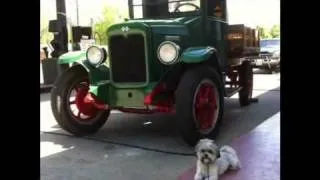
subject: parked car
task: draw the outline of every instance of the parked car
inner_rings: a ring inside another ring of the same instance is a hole
[[[280,67],[280,38],[275,38],[273,39],[264,39],[260,40],[260,53],[259,58],[253,60],[252,63],[253,67],[259,68],[260,69],[264,69],[271,73],[279,69]]]

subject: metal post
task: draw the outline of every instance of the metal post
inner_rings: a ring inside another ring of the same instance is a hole
[[[78,0],[76,0],[76,10],[77,22],[77,26],[79,26],[79,7]]]
[[[64,52],[68,52],[68,37],[67,22],[66,11],[65,4],[65,0],[56,0],[56,6],[57,20],[61,23],[62,27],[62,31],[57,35],[55,35],[55,39],[60,43],[62,47],[62,51]]]
[[[65,4],[65,0],[56,0],[56,6],[57,20],[61,23],[62,27],[62,31],[57,35],[56,34],[54,38],[61,44],[62,48],[61,48],[64,53],[67,52],[68,52],[68,35],[67,22],[66,9]],[[67,69],[69,65],[68,64],[58,65],[58,74],[60,74]]]
[[[129,18],[133,18],[134,14],[134,10],[132,9],[134,9],[133,5],[133,1],[132,0],[128,0],[129,16]]]
[[[65,0],[56,0],[56,5],[57,21],[58,19],[61,23],[66,24],[66,11],[65,4]]]

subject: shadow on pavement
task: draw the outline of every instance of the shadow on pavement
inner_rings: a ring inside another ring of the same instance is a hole
[[[174,123],[175,119],[173,115],[158,114],[152,115],[141,115],[117,113],[112,113],[109,119],[104,126],[94,135],[92,137],[99,139],[128,144],[151,148],[188,153],[193,153],[193,149],[185,144],[177,131]],[[237,99],[225,99],[225,107],[224,120],[221,129],[220,134],[217,139],[218,144],[224,144],[230,142],[235,137],[237,137],[249,131],[273,115],[280,111],[280,100],[279,95],[274,93],[279,93],[279,87],[268,91],[258,96],[259,102],[246,107],[239,108],[240,106]],[[63,140],[62,142],[51,140],[49,141],[68,147],[70,146],[69,142]],[[61,129],[53,132],[56,133],[61,133],[68,134]],[[41,137],[41,142],[48,141],[42,138]],[[57,124],[54,128],[58,128]],[[77,148],[75,144],[73,145]]]
[[[181,139],[176,129],[173,116],[163,114],[147,115],[141,115],[117,113],[112,113],[110,118],[102,129],[90,138],[95,138],[120,143],[128,144],[129,146],[124,146],[90,140],[84,138],[68,137],[40,132],[41,144],[44,151],[41,158],[41,179],[69,179],[86,180],[91,179],[98,180],[106,179],[106,174],[111,179],[144,179],[153,179],[157,180],[170,179],[176,179],[180,173],[191,166],[190,162],[195,158],[191,156],[173,156],[170,154],[160,153],[150,150],[144,151],[138,148],[131,148],[130,145],[159,150],[191,154],[193,153],[193,149],[185,144]],[[280,111],[279,86],[258,96],[259,102],[246,107],[241,108],[237,99],[225,99],[225,107],[224,120],[222,125],[220,134],[217,139],[217,143],[224,144],[230,142],[233,138],[237,137],[249,131],[257,126],[273,115]],[[68,134],[60,129],[51,132],[55,133]],[[50,101],[48,97],[43,96],[41,101]]]

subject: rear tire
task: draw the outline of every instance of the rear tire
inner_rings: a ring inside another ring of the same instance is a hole
[[[80,114],[79,117],[74,115],[70,107],[70,97],[72,88],[81,85],[80,88],[88,88],[83,82],[88,79],[88,74],[86,70],[81,66],[73,66],[61,75],[57,81],[56,87],[52,90],[51,97],[51,107],[56,120],[59,125],[63,129],[76,136],[81,136],[88,135],[94,133],[100,129],[104,124],[109,117],[110,111],[94,110],[95,114],[87,119],[80,117],[85,115]],[[79,113],[81,111],[78,109]]]
[[[239,77],[240,85],[242,88],[239,92],[239,102],[241,106],[245,106],[249,105],[252,97],[253,85],[253,70],[250,61],[243,61],[239,69]]]
[[[188,145],[193,146],[198,142],[200,138],[208,138],[213,139],[217,136],[221,123],[223,115],[224,105],[223,88],[220,76],[215,70],[207,66],[201,66],[187,71],[183,76],[178,86],[176,93],[176,104],[177,126],[181,134],[183,139]],[[199,95],[202,90],[201,88],[206,88],[205,96]],[[199,102],[203,103],[203,106],[198,104]],[[205,99],[205,102],[202,100]],[[199,99],[203,99],[200,101]],[[206,128],[202,127],[206,126]]]

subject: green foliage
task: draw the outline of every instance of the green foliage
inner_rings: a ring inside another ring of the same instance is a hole
[[[267,28],[266,27],[258,26],[257,28],[259,31],[261,40],[262,39],[271,38],[271,36]]]
[[[280,36],[280,25],[273,25],[270,31],[271,36],[274,38],[279,38]]]
[[[48,18],[47,18],[43,17],[45,18],[41,18],[40,27],[40,42],[41,44],[45,44],[53,39],[53,34],[49,32],[48,31],[48,26],[49,22]]]
[[[95,37],[97,43],[101,43],[102,45],[107,45],[107,38],[106,33],[109,26],[120,21],[124,21],[122,20],[127,17],[128,11],[127,7],[121,9],[113,6],[108,5],[104,7],[100,18],[95,22],[94,27],[94,31],[97,35]],[[49,42],[53,39],[53,34],[49,32],[48,33],[48,29],[49,19],[45,17],[41,17],[40,28],[40,42],[41,44],[45,44]],[[69,41],[71,38],[71,32],[69,28],[68,33]],[[101,42],[100,41],[101,38]]]
[[[102,13],[102,17],[95,23],[94,27],[94,31],[96,34],[95,38],[97,43],[102,43],[100,44],[105,45],[107,44],[107,35],[106,33],[108,28],[113,24],[124,19],[126,12],[126,8],[123,9],[125,10],[119,10],[121,9],[111,6],[105,6]]]
[[[272,28],[267,28],[262,26],[258,26],[257,29],[258,29],[260,33],[260,37],[261,39],[274,38],[280,38],[280,25],[273,25]]]

